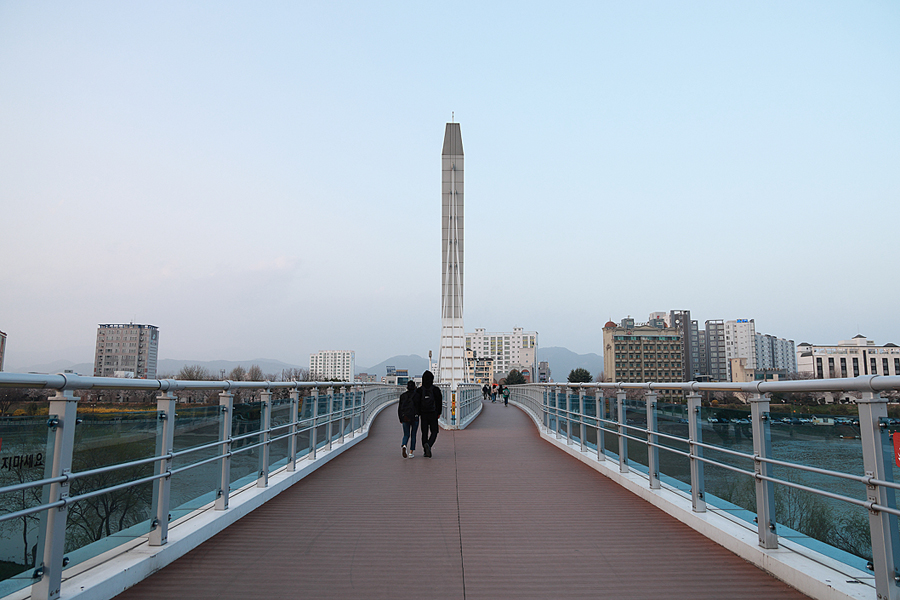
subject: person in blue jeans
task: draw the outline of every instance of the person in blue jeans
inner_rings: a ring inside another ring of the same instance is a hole
[[[401,394],[398,405],[398,416],[403,428],[403,433],[401,454],[403,458],[413,458],[416,442],[416,437],[419,426],[419,419],[413,399],[417,388],[414,381],[408,381],[407,386],[407,391]]]

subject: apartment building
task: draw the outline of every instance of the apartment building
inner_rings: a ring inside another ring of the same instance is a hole
[[[756,333],[756,355],[757,369],[771,369],[793,373],[797,372],[796,354],[794,341],[776,337],[772,335]]]
[[[320,351],[310,355],[310,378],[314,381],[337,380],[346,382],[350,382],[354,381],[355,369],[355,351],[345,351]]]
[[[756,355],[756,340],[755,321],[751,319],[737,319],[725,321],[725,344],[726,358],[728,362],[728,381],[732,381],[730,360],[736,358],[745,358],[744,368],[752,370],[757,368]]]
[[[157,373],[159,331],[157,327],[152,325],[128,323],[130,324],[99,324],[97,333],[93,376],[148,379],[156,379]]]
[[[492,359],[493,378],[503,378],[512,368],[529,371],[529,381],[535,381],[536,356],[538,344],[538,333],[534,331],[525,331],[520,327],[515,327],[513,332],[487,332],[482,328],[476,328],[475,333],[465,333],[465,346],[467,353],[471,351],[473,360],[485,358]],[[469,373],[474,374],[474,365],[469,365]]]
[[[660,328],[649,325],[633,325],[629,321],[619,325],[611,321],[606,323],[603,330],[604,372],[611,381],[636,383],[653,382],[684,382],[684,347],[681,330],[672,327]],[[681,392],[660,390],[660,394],[664,397],[682,396]]]

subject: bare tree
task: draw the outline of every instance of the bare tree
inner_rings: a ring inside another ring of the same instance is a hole
[[[252,365],[247,371],[245,375],[245,380],[250,381],[265,381],[265,376],[261,369],[258,365]]]

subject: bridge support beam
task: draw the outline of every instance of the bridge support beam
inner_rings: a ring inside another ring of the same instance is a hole
[[[692,508],[693,512],[706,512],[704,464],[701,460],[703,456],[703,448],[697,445],[702,443],[701,408],[701,395],[693,391],[687,396],[689,435]]]
[[[156,481],[153,488],[152,512],[154,519],[148,542],[150,546],[159,546],[166,543],[170,513],[171,474]],[[161,458],[171,454],[174,447],[175,416],[176,398],[172,392],[163,392],[157,398],[157,456]],[[172,457],[157,461],[155,470],[157,475],[170,473],[172,464]]]
[[[773,476],[772,464],[762,461],[771,457],[771,437],[769,421],[769,402],[767,398],[759,394],[754,394],[750,399],[753,437],[757,517],[759,544],[762,548],[773,549],[778,547],[778,537],[776,531],[776,518],[774,512],[775,503],[774,494],[774,483],[764,478]]]
[[[862,392],[862,398],[857,401],[858,406],[865,475],[879,481],[893,482],[892,465],[893,448],[889,431],[887,427],[887,400],[871,392]],[[900,535],[898,535],[898,521],[896,516],[877,509],[869,509],[869,516],[876,590],[878,600],[898,600],[900,593],[897,568],[900,563],[897,554],[900,549]],[[893,509],[897,508],[894,488],[870,483],[867,487],[867,500],[875,504]]]

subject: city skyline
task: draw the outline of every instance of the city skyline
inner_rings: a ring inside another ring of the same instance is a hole
[[[0,165],[0,197],[4,218],[0,329],[8,334],[5,369],[42,362],[41,354],[79,361],[71,349],[91,356],[98,323],[154,323],[161,331],[160,357],[202,360],[270,357],[301,364],[319,348],[355,348],[359,364],[374,364],[385,355],[438,353],[440,286],[435,166],[441,127],[452,116],[466,124],[467,179],[466,323],[499,332],[523,325],[540,332],[542,346],[602,353],[602,326],[607,320],[685,306],[699,319],[755,318],[759,330],[800,342],[832,344],[860,333],[880,343],[900,343],[900,324],[891,318],[900,283],[890,269],[900,205],[900,114],[897,110],[900,7],[893,3],[646,4],[574,3],[556,7],[462,4],[452,10],[394,3],[348,9],[328,4],[258,6],[237,2],[208,7],[163,2],[140,6],[89,2],[51,8],[35,3],[0,4]],[[449,29],[460,43],[451,61],[441,40]]]

